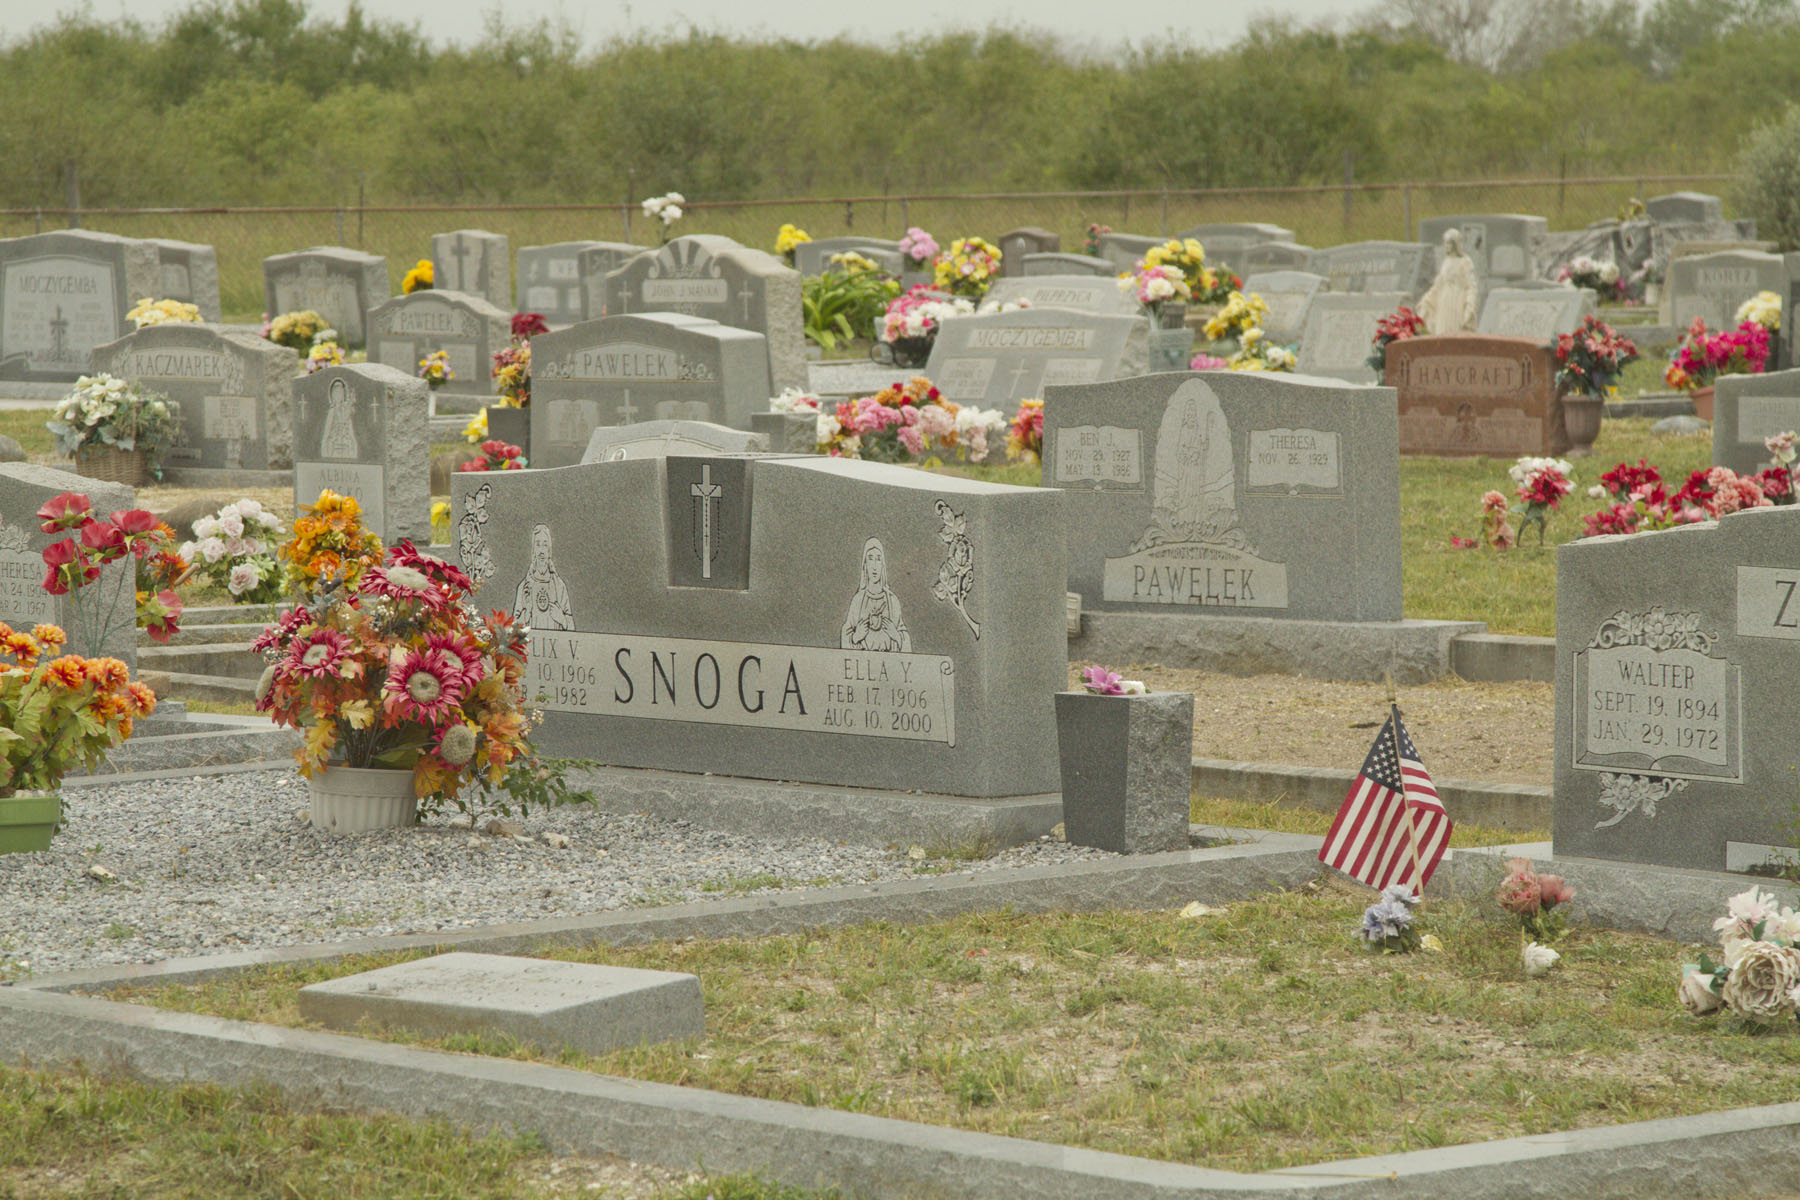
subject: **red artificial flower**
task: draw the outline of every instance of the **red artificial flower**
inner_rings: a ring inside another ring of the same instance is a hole
[[[103,564],[124,556],[126,548],[123,534],[117,526],[109,521],[91,521],[81,528],[80,538],[83,549],[93,552]]]
[[[141,509],[132,509],[114,513],[110,519],[123,534],[135,536],[153,532],[159,523],[157,517],[148,511]]]
[[[395,659],[383,688],[383,708],[391,718],[417,720],[434,728],[458,713],[467,689],[460,661],[444,649],[430,649],[425,651],[410,651]]]
[[[251,650],[258,653],[287,642],[296,631],[311,623],[312,619],[305,606],[299,605],[285,613],[279,621],[265,626],[264,630],[251,644]]]
[[[162,643],[168,642],[173,633],[178,632],[178,625],[183,609],[180,599],[172,590],[165,589],[156,593],[153,601],[140,607],[140,624],[153,640]]]
[[[459,464],[457,468],[458,472],[466,473],[475,472],[484,472],[490,469],[486,459],[476,459]]]
[[[1450,539],[1451,547],[1455,549],[1463,550],[1476,548],[1480,543],[1475,539],[1459,537],[1453,534]]]
[[[473,590],[474,584],[459,567],[442,558],[420,553],[409,539],[405,539],[388,551],[388,565],[411,567],[421,572],[435,582],[463,593]]]
[[[292,643],[284,664],[287,670],[297,676],[318,679],[338,675],[340,664],[353,645],[350,637],[337,629],[326,627],[317,627]]]
[[[511,335],[518,338],[528,338],[548,331],[548,326],[542,314],[533,312],[515,314],[511,320]]]
[[[92,502],[86,494],[65,492],[51,499],[35,514],[41,520],[43,532],[52,533],[78,528],[88,520],[92,510]]]

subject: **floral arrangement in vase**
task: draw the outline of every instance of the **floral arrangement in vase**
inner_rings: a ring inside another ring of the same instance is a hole
[[[1027,398],[1022,401],[1010,424],[1007,436],[1007,447],[1009,456],[1023,462],[1032,463],[1041,462],[1043,430],[1043,399]]]
[[[172,533],[145,509],[121,510],[103,518],[96,515],[89,495],[67,491],[52,498],[36,513],[44,533],[66,535],[44,547],[41,556],[46,568],[42,589],[54,596],[70,595],[75,621],[78,649],[99,654],[123,626],[144,629],[155,641],[166,642],[177,629],[183,606],[173,590],[178,578],[152,594],[122,587],[108,596],[100,585],[103,568],[129,557],[139,563],[174,549]],[[119,609],[129,591],[135,597],[124,614]]]
[[[1239,338],[1252,329],[1260,330],[1270,311],[1266,303],[1256,294],[1247,295],[1233,290],[1221,309],[1206,321],[1202,331],[1209,340],[1216,342],[1231,338]]]
[[[1741,325],[1747,322],[1757,324],[1772,334],[1779,332],[1782,318],[1782,298],[1776,292],[1764,290],[1742,303],[1733,317]]]
[[[906,259],[908,266],[914,270],[923,270],[936,259],[940,252],[939,244],[929,232],[918,226],[910,226],[898,243],[899,249]]]
[[[143,391],[114,375],[80,376],[67,396],[59,401],[46,427],[53,433],[59,454],[78,461],[83,455],[112,450],[127,452],[144,450],[150,472],[160,479],[160,452],[174,438],[178,425],[176,407],[161,394]]]
[[[1604,398],[1613,390],[1617,377],[1624,367],[1639,357],[1634,343],[1598,317],[1589,314],[1577,331],[1558,335],[1554,354],[1559,365],[1555,379],[1556,385],[1567,392]]]
[[[919,285],[888,301],[878,327],[879,339],[890,345],[895,366],[915,367],[925,363],[943,319],[974,314],[975,306],[972,301],[959,297],[941,299],[928,287]]]
[[[672,237],[672,227],[684,214],[685,197],[681,193],[673,191],[664,195],[651,197],[642,201],[641,206],[644,216],[659,221],[661,241],[666,244]]]
[[[321,315],[311,310],[300,310],[279,315],[265,323],[258,332],[262,337],[277,344],[286,346],[304,355],[322,335],[330,337],[329,326]]]
[[[317,502],[305,508],[293,523],[291,538],[277,549],[277,557],[287,564],[287,585],[293,591],[302,595],[314,591],[325,580],[337,577],[346,585],[353,584],[367,566],[379,559],[383,549],[379,538],[362,524],[360,504],[352,497],[340,495],[327,489],[320,492]]]
[[[426,382],[431,390],[435,391],[456,378],[455,373],[449,363],[447,352],[440,350],[429,353],[418,361],[417,375]]]
[[[304,364],[305,374],[311,374],[330,366],[339,366],[345,363],[345,355],[341,346],[333,340],[322,340],[314,343],[309,349]]]
[[[1597,260],[1587,255],[1581,255],[1559,269],[1557,279],[1574,287],[1592,289],[1602,302],[1618,303],[1626,299],[1628,292],[1627,282],[1622,278],[1619,268],[1614,262]]]
[[[1110,226],[1100,223],[1089,223],[1085,230],[1084,254],[1090,257],[1099,257],[1101,238],[1113,232]]]
[[[1387,348],[1391,343],[1425,334],[1427,330],[1424,319],[1404,304],[1393,313],[1379,320],[1367,364],[1376,372],[1378,377],[1385,377],[1385,357]]]
[[[790,267],[794,266],[796,249],[800,245],[809,243],[813,240],[807,232],[790,223],[785,223],[779,227],[774,250]]]
[[[153,325],[169,323],[200,323],[203,318],[196,305],[171,299],[155,300],[143,297],[126,315],[127,319],[133,321],[135,328],[142,329]]]
[[[1241,278],[1228,270],[1214,270],[1206,265],[1204,248],[1197,239],[1170,239],[1160,246],[1151,247],[1140,261],[1139,266],[1168,266],[1180,271],[1188,283],[1193,302],[1198,304],[1225,303],[1242,286]]]
[[[523,469],[528,465],[522,447],[495,440],[485,440],[478,446],[483,457],[460,464],[456,469],[460,472],[475,472],[517,470]]]
[[[69,770],[99,767],[109,749],[131,736],[135,719],[153,714],[157,699],[147,686],[130,680],[127,665],[114,657],[83,657],[59,650],[66,642],[64,630],[53,624],[37,624],[27,633],[0,622],[0,798],[35,792],[56,793]]]
[[[180,554],[193,562],[197,571],[225,590],[240,604],[264,604],[279,601],[285,590],[284,572],[268,539],[285,532],[280,518],[253,499],[243,498],[193,522],[195,540],[182,544]]]
[[[1727,913],[1712,925],[1719,937],[1721,960],[1702,953],[1698,964],[1684,964],[1676,996],[1683,1007],[1696,1016],[1728,1011],[1749,1022],[1768,1025],[1800,1014],[1800,913],[1779,904],[1776,897],[1756,886],[1727,900]]]
[[[1234,371],[1292,372],[1297,366],[1297,357],[1293,349],[1275,344],[1260,326],[1251,326],[1238,336],[1240,348],[1225,361],[1225,366]]]
[[[904,462],[923,458],[935,450],[961,450],[971,462],[984,462],[995,443],[1002,443],[1008,421],[999,411],[959,405],[949,401],[923,376],[888,387],[877,394],[839,403],[828,412],[818,397],[796,392],[785,393],[770,403],[775,411],[818,413],[817,450],[823,454],[885,462]]]
[[[957,238],[934,259],[934,284],[939,290],[977,300],[984,296],[1001,270],[1001,256],[997,247],[976,236]]]
[[[1750,320],[1742,321],[1735,330],[1709,332],[1702,318],[1697,316],[1677,345],[1664,372],[1664,379],[1672,387],[1689,391],[1712,386],[1720,375],[1764,373],[1770,356],[1770,330],[1760,323]]]
[[[1140,259],[1135,271],[1120,275],[1118,282],[1120,290],[1132,296],[1149,315],[1154,324],[1160,325],[1165,307],[1170,302],[1191,300],[1193,294],[1187,279],[1176,266],[1168,264],[1150,265]]]
[[[1084,669],[1082,676],[1082,687],[1088,694],[1111,696],[1148,694],[1149,690],[1142,681],[1123,679],[1120,673],[1101,665],[1092,665]]]
[[[420,258],[402,279],[402,293],[408,295],[420,290],[433,290],[435,282],[435,269],[433,261],[429,258]]]
[[[268,663],[256,687],[256,706],[277,724],[301,730],[304,742],[296,753],[301,773],[309,779],[336,766],[409,771],[415,797],[429,804],[455,800],[472,781],[506,787],[511,766],[530,755],[524,683],[527,629],[497,609],[483,617],[469,600],[473,585],[460,568],[401,543],[364,571],[354,585],[332,578],[252,643]]]

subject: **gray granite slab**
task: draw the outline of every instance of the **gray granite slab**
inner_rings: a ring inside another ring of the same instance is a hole
[[[1166,244],[1168,238],[1124,233],[1105,233],[1098,238],[1097,256],[1111,263],[1115,274],[1129,272],[1149,249]]]
[[[672,456],[451,479],[460,562],[482,585],[481,604],[515,611],[533,626],[529,687],[546,716],[535,737],[541,750],[621,766],[987,797],[1051,793],[1058,787],[1051,694],[1065,686],[1063,501],[1055,490],[1009,487],[832,457],[722,457]]]
[[[1050,275],[1028,276],[1020,274],[996,280],[982,301],[978,311],[992,311],[1001,305],[1023,301],[1033,308],[1060,308],[1106,315],[1141,316],[1142,310],[1132,293],[1121,289],[1116,278],[1087,275]]]
[[[605,277],[638,256],[651,253],[651,248],[628,243],[600,241],[589,245],[577,257],[583,319],[591,320],[607,314],[604,293]]]
[[[125,316],[138,300],[156,295],[162,283],[157,249],[149,243],[85,230],[69,230],[0,240],[0,379],[33,382],[71,381],[90,372],[92,351],[128,333],[134,325]]]
[[[368,360],[417,377],[420,363],[429,353],[442,350],[447,356],[453,377],[439,389],[449,395],[493,397],[497,386],[492,376],[492,355],[511,344],[511,314],[475,295],[441,287],[395,297],[375,307],[369,315]]]
[[[1043,253],[1059,253],[1061,249],[1061,238],[1059,234],[1040,227],[1028,226],[1013,229],[1001,234],[997,241],[1002,260],[1002,275],[1007,278],[1025,275],[1025,260],[1028,255]]]
[[[1744,374],[1720,376],[1716,383],[1712,424],[1713,464],[1729,467],[1740,474],[1754,473],[1770,465],[1772,457],[1765,444],[1767,439],[1781,433],[1800,431],[1800,370],[1792,369],[1752,375]]]
[[[177,300],[197,305],[204,321],[216,324],[222,321],[217,254],[213,246],[168,239],[146,239],[158,253],[160,286],[154,298]]]
[[[544,245],[521,247],[517,253],[518,280],[517,285],[516,312],[537,312],[552,326],[570,325],[585,319],[580,272],[581,254],[603,247],[603,243],[592,241],[571,241]]]
[[[854,360],[834,360],[830,361],[809,361],[807,391],[820,396],[849,397],[870,395],[922,373],[924,369],[887,366],[872,361]]]
[[[1507,286],[1489,290],[1483,300],[1476,333],[1527,338],[1535,341],[1552,342],[1560,335],[1579,329],[1585,318],[1598,312],[1593,290],[1564,287],[1518,288]]]
[[[1736,328],[1735,311],[1745,301],[1765,290],[1787,297],[1790,283],[1785,262],[1781,255],[1751,251],[1725,252],[1676,258],[1669,261],[1666,285],[1672,324],[1683,329],[1698,317],[1712,330]]]
[[[1069,510],[1069,590],[1079,593],[1085,610],[1390,622],[1401,617],[1397,415],[1394,392],[1312,377],[1214,371],[1165,373],[1095,385],[1049,388],[1046,397],[1042,483],[1065,493]]]
[[[1265,332],[1275,341],[1282,344],[1298,343],[1303,335],[1313,299],[1320,293],[1326,282],[1323,276],[1300,270],[1272,270],[1246,277],[1241,291],[1260,297],[1270,310],[1264,322]]]
[[[1147,365],[1148,324],[1140,317],[1100,315],[1061,309],[1026,309],[948,318],[942,321],[924,372],[950,400],[1011,412],[1020,399],[1043,396],[1046,387],[1068,383],[1091,383],[1144,373]]]
[[[1226,264],[1244,279],[1257,274],[1288,271],[1310,271],[1318,251],[1312,247],[1288,241],[1257,242],[1236,252]]]
[[[770,395],[764,339],[759,334],[678,313],[649,313],[636,315],[605,317],[533,338],[533,394],[530,457],[533,467],[566,466],[580,461],[594,431],[602,426],[631,424],[643,419],[708,421],[740,428],[748,427],[752,413],[766,409]]]
[[[1533,238],[1548,232],[1548,220],[1540,216],[1511,213],[1476,213],[1432,217],[1419,221],[1418,242],[1434,249],[1441,246],[1444,233],[1454,227],[1462,232],[1464,250],[1474,263],[1478,278],[1485,282],[1534,278],[1537,272],[1532,252]]]
[[[1298,352],[1298,369],[1303,373],[1330,377],[1358,383],[1377,383],[1377,373],[1367,365],[1378,321],[1410,302],[1411,297],[1402,293],[1359,294],[1353,295],[1320,292],[1315,295],[1306,312]]]
[[[434,271],[434,288],[441,291],[460,292],[479,297],[509,314],[514,299],[511,281],[511,262],[509,240],[505,235],[477,229],[466,229],[445,233],[433,234],[431,238],[431,255]]]
[[[1427,290],[1436,268],[1437,250],[1432,246],[1408,242],[1367,241],[1330,247],[1319,251],[1312,270],[1326,277],[1333,293],[1402,293],[1409,304]]]
[[[718,455],[768,452],[770,445],[767,436],[759,432],[748,432],[709,422],[685,420],[663,420],[595,428],[580,461],[584,463],[605,462],[680,454]]]
[[[1389,344],[1386,359],[1386,382],[1397,391],[1399,407],[1399,445],[1402,454],[1479,455],[1507,458],[1564,454],[1569,448],[1555,382],[1555,360],[1548,345],[1527,339],[1473,334],[1424,335]]]
[[[365,1025],[430,1037],[476,1034],[504,1037],[554,1052],[566,1048],[591,1055],[626,1047],[705,1034],[700,980],[692,974],[454,951],[308,985],[298,991],[301,1018],[331,1028],[354,1031]]]
[[[766,339],[771,395],[806,384],[801,275],[773,255],[744,247],[724,238],[699,235],[676,238],[653,253],[630,261],[605,278],[605,311],[609,316],[656,312],[681,313],[760,334]]]
[[[1271,223],[1249,222],[1217,222],[1197,225],[1181,232],[1177,238],[1198,240],[1204,249],[1207,265],[1215,267],[1228,266],[1242,275],[1248,269],[1240,262],[1244,252],[1254,246],[1270,243],[1292,243],[1296,235],[1293,230]],[[1301,266],[1305,263],[1291,263],[1284,265]]]
[[[1171,692],[1124,696],[1102,696],[1082,692],[1060,692],[1055,697],[1065,834],[1068,842],[1128,855],[1187,849],[1191,806],[1194,695]]]
[[[162,452],[162,463],[171,470],[194,468],[214,469],[281,470],[291,466],[293,438],[291,380],[302,371],[299,357],[294,350],[257,337],[228,332],[217,326],[191,323],[163,323],[138,330],[93,351],[94,370],[106,372],[165,395],[181,407],[176,440]]]
[[[1653,197],[1645,202],[1646,213],[1651,220],[1661,223],[1723,223],[1722,200],[1719,196],[1690,191],[1684,191]]]
[[[127,616],[101,648],[84,643],[75,610],[75,593],[53,596],[41,587],[48,571],[41,555],[45,547],[70,535],[44,533],[36,514],[44,504],[67,491],[88,495],[98,516],[136,507],[133,488],[29,463],[0,463],[0,621],[26,632],[39,622],[59,625],[69,636],[70,653],[101,653],[118,658],[135,669],[137,634],[134,622]],[[116,605],[127,614],[132,610],[133,568],[129,558],[102,568],[101,579],[89,585],[100,602],[102,609]]]
[[[821,275],[832,269],[831,259],[834,255],[852,252],[858,253],[878,263],[884,271],[899,278],[905,266],[905,256],[900,250],[898,241],[866,237],[846,236],[820,239],[798,245],[794,252],[795,269],[805,276]]]
[[[340,247],[315,247],[264,258],[265,307],[271,318],[291,311],[317,311],[338,333],[342,345],[360,347],[366,343],[367,313],[390,296],[386,258]]]
[[[365,521],[389,547],[408,537],[421,547],[430,543],[430,475],[429,387],[415,376],[379,364],[361,363],[329,367],[292,381],[294,412],[294,489],[296,509],[315,503],[322,488],[357,498],[362,507]]]
[[[1727,867],[1734,843],[1752,847],[1793,846],[1793,745],[1789,697],[1800,660],[1800,583],[1791,549],[1800,535],[1800,507],[1749,509],[1712,522],[1631,536],[1581,539],[1558,549],[1554,836],[1559,853],[1713,870]]]
[[[1042,275],[1097,275],[1111,277],[1117,275],[1118,269],[1112,261],[1084,254],[1062,253],[1034,253],[1022,256],[1023,274],[1027,276]]]

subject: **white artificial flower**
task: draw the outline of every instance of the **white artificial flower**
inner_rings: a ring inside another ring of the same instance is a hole
[[[256,587],[259,582],[259,574],[256,567],[249,563],[240,563],[231,568],[227,588],[235,597]]]
[[[1588,489],[1587,495],[1591,498],[1596,499],[1602,499],[1606,497],[1607,493],[1606,489],[1600,485],[1594,485]]]
[[[1548,973],[1560,959],[1560,954],[1552,949],[1535,942],[1528,942],[1522,949],[1522,964],[1526,976],[1532,978],[1540,977]]]
[[[1128,695],[1148,695],[1148,689],[1144,682],[1135,680],[1120,680],[1121,694]]]
[[[244,532],[244,522],[242,516],[234,509],[229,509],[224,510],[218,522],[218,527],[223,533],[232,538],[241,537]]]
[[[683,210],[680,206],[671,204],[663,209],[660,216],[665,225],[671,225],[683,215]]]
[[[664,197],[665,202],[678,206],[687,204],[685,198],[681,193],[672,191]]]
[[[228,552],[224,542],[219,538],[215,536],[203,539],[197,547],[199,554],[210,563],[219,561],[226,556]]]
[[[817,416],[816,444],[825,445],[831,442],[841,431],[842,425],[832,413],[821,410]]]
[[[196,537],[203,540],[216,537],[221,525],[216,517],[207,516],[199,518],[193,522],[193,531]]]
[[[1701,972],[1690,966],[1685,970],[1678,988],[1678,1000],[1693,1016],[1705,1015],[1719,1009],[1723,1003],[1722,999],[1711,987],[1712,976]]]

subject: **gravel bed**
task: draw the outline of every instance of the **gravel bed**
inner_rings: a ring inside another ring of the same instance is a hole
[[[316,831],[302,817],[309,800],[304,781],[289,769],[76,788],[65,793],[69,820],[46,853],[0,855],[0,980],[80,968],[386,935],[422,933],[774,891],[902,879],[928,873],[975,871],[1111,857],[1104,852],[1045,839],[976,862],[917,861],[917,848],[879,849],[809,837],[751,838],[635,815],[601,814],[581,804],[534,814],[523,822],[524,838],[475,833],[461,814],[413,828],[345,836]],[[545,834],[566,836],[567,847],[551,846]]]

